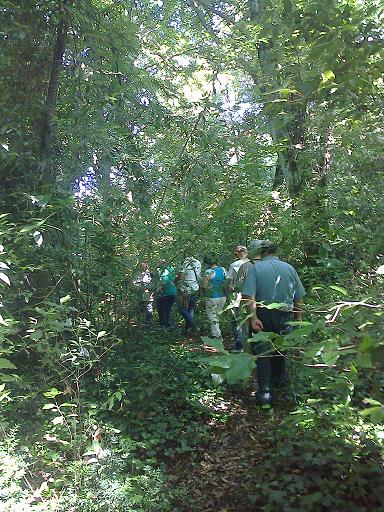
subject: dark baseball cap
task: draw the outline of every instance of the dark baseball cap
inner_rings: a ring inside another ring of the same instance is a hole
[[[248,255],[251,257],[255,257],[261,254],[277,249],[277,245],[273,242],[269,240],[265,240],[256,239],[252,240],[251,240],[248,246]]]

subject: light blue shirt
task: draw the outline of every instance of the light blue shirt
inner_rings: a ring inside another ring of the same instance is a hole
[[[206,270],[205,275],[209,280],[207,289],[206,294],[207,298],[220,298],[226,296],[225,290],[226,272],[223,267],[216,267],[218,268],[210,269]]]
[[[294,301],[300,300],[305,294],[305,290],[294,267],[275,256],[266,256],[251,268],[242,287],[242,294],[248,296],[253,296],[257,302],[264,302],[265,304],[278,303],[283,304],[280,309],[292,311]]]

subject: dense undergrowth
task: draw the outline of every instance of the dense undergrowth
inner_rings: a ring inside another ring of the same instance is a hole
[[[90,325],[80,321],[76,332],[93,333],[94,342],[83,343],[70,353],[57,352],[56,366],[41,353],[44,371],[38,373],[33,367],[8,387],[9,394],[3,401],[1,448],[2,475],[0,500],[4,511],[69,511],[100,512],[115,510],[120,512],[197,510],[192,490],[173,483],[172,466],[184,459],[191,474],[209,450],[213,433],[219,428],[225,430],[230,418],[227,404],[237,395],[234,387],[212,387],[211,369],[201,362],[212,356],[202,352],[201,340],[184,339],[180,334],[156,328],[118,327],[108,344],[109,333],[94,333]],[[255,406],[250,385],[239,383],[250,419],[256,415],[263,418],[267,431],[254,440],[254,447],[263,454],[263,463],[255,466],[251,457],[247,461],[250,480],[239,510],[251,510],[254,505],[266,512],[297,510],[325,511],[331,509],[350,511],[351,498],[357,512],[382,509],[383,442],[384,432],[380,425],[380,414],[373,425],[362,411],[367,405],[378,408],[373,398],[367,399],[367,390],[376,391],[371,375],[363,369],[354,395],[350,379],[328,361],[328,365],[307,367],[308,358],[299,355],[295,346],[289,359],[290,387],[280,396],[274,414]],[[57,373],[58,364],[64,376],[58,382]]]
[[[123,302],[110,293],[95,297],[91,316],[84,311],[84,298],[48,287],[43,298],[25,277],[39,275],[42,265],[36,240],[41,240],[37,218],[21,228],[2,218],[2,255],[5,278],[1,322],[1,459],[2,467],[0,503],[6,512],[28,511],[133,512],[204,510],[201,504],[207,489],[203,486],[198,497],[187,484],[187,474],[176,477],[172,468],[188,466],[188,475],[197,473],[213,446],[220,446],[220,458],[227,459],[226,451],[221,451],[221,432],[232,431],[237,416],[230,412],[237,395],[233,386],[243,388],[243,418],[249,418],[242,428],[250,428],[253,436],[246,449],[263,454],[258,465],[238,446],[250,479],[246,481],[241,500],[232,485],[233,471],[216,482],[220,468],[210,477],[218,494],[215,505],[235,510],[237,501],[245,512],[257,505],[260,510],[272,512],[300,509],[323,512],[332,508],[347,511],[352,498],[355,511],[382,510],[383,440],[383,313],[380,272],[343,273],[339,268],[329,270],[329,255],[318,261],[317,274],[329,277],[314,282],[314,267],[304,267],[302,272],[308,292],[303,321],[284,337],[262,332],[255,337],[270,336],[275,347],[286,352],[289,363],[289,386],[277,403],[274,414],[256,407],[253,396],[254,358],[248,354],[230,354],[219,340],[184,338],[178,329],[172,331],[135,324],[137,296],[127,283]],[[223,327],[229,339],[231,308],[223,316]],[[263,426],[260,432],[251,430],[256,417]],[[204,330],[204,312],[200,311],[199,323]],[[212,347],[203,352],[203,342]]]
[[[383,496],[384,245],[383,84],[382,76],[383,10],[379,0],[190,1],[44,0],[24,2],[7,0],[1,10],[0,238],[0,510],[7,512],[249,512],[384,511]],[[288,357],[290,386],[279,394],[274,410],[258,409],[254,402],[254,358],[249,354],[229,354],[231,309],[224,314],[225,342],[185,338],[179,333],[137,326],[141,292],[133,284],[144,259],[153,271],[165,257],[179,270],[185,255],[200,257],[214,250],[225,268],[232,264],[234,248],[255,238],[277,241],[282,259],[294,264],[307,290],[302,322],[284,337],[260,332]]]
[[[127,511],[172,510],[172,500],[179,492],[168,485],[167,462],[186,453],[203,451],[209,435],[208,420],[226,420],[214,405],[220,398],[220,392],[208,388],[205,384],[206,379],[197,364],[193,346],[176,343],[177,336],[154,329],[147,332],[126,331],[113,350],[83,377],[77,395],[69,389],[67,381],[57,388],[50,388],[53,376],[49,370],[44,374],[31,373],[26,380],[13,386],[16,396],[7,406],[2,421],[2,464],[5,470],[2,479],[1,510],[64,510],[99,511],[116,510]],[[24,394],[26,386],[34,388],[33,398]]]

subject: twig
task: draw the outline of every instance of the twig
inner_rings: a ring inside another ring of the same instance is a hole
[[[332,317],[332,318],[326,321],[326,323],[334,323],[336,319],[340,313],[342,309],[342,308],[347,307],[362,306],[370,308],[381,308],[384,306],[380,304],[369,304],[365,302],[361,301],[345,301],[347,302],[342,302],[333,307],[328,310],[331,311],[335,310],[335,312]]]

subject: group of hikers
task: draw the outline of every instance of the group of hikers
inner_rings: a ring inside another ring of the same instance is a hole
[[[269,240],[252,240],[247,247],[240,245],[235,248],[236,259],[227,270],[220,264],[218,256],[211,254],[204,257],[203,262],[208,268],[203,272],[201,262],[193,256],[186,257],[178,272],[165,260],[160,260],[156,270],[151,272],[147,263],[142,261],[140,274],[134,279],[134,285],[140,289],[141,299],[141,309],[148,323],[152,320],[155,303],[160,325],[166,328],[171,328],[171,313],[173,305],[177,302],[179,311],[185,322],[184,332],[196,334],[195,307],[200,297],[204,297],[206,313],[210,327],[211,337],[222,338],[220,323],[221,315],[229,299],[228,309],[231,313],[231,322],[234,340],[232,352],[242,352],[244,341],[259,331],[287,334],[291,328],[290,324],[292,320],[301,321],[301,305],[305,290],[294,267],[276,257],[277,245]],[[260,404],[271,404],[273,399],[273,387],[285,385],[285,360],[284,355],[274,350],[269,340],[252,343],[252,349],[257,358],[258,391],[255,397]]]

